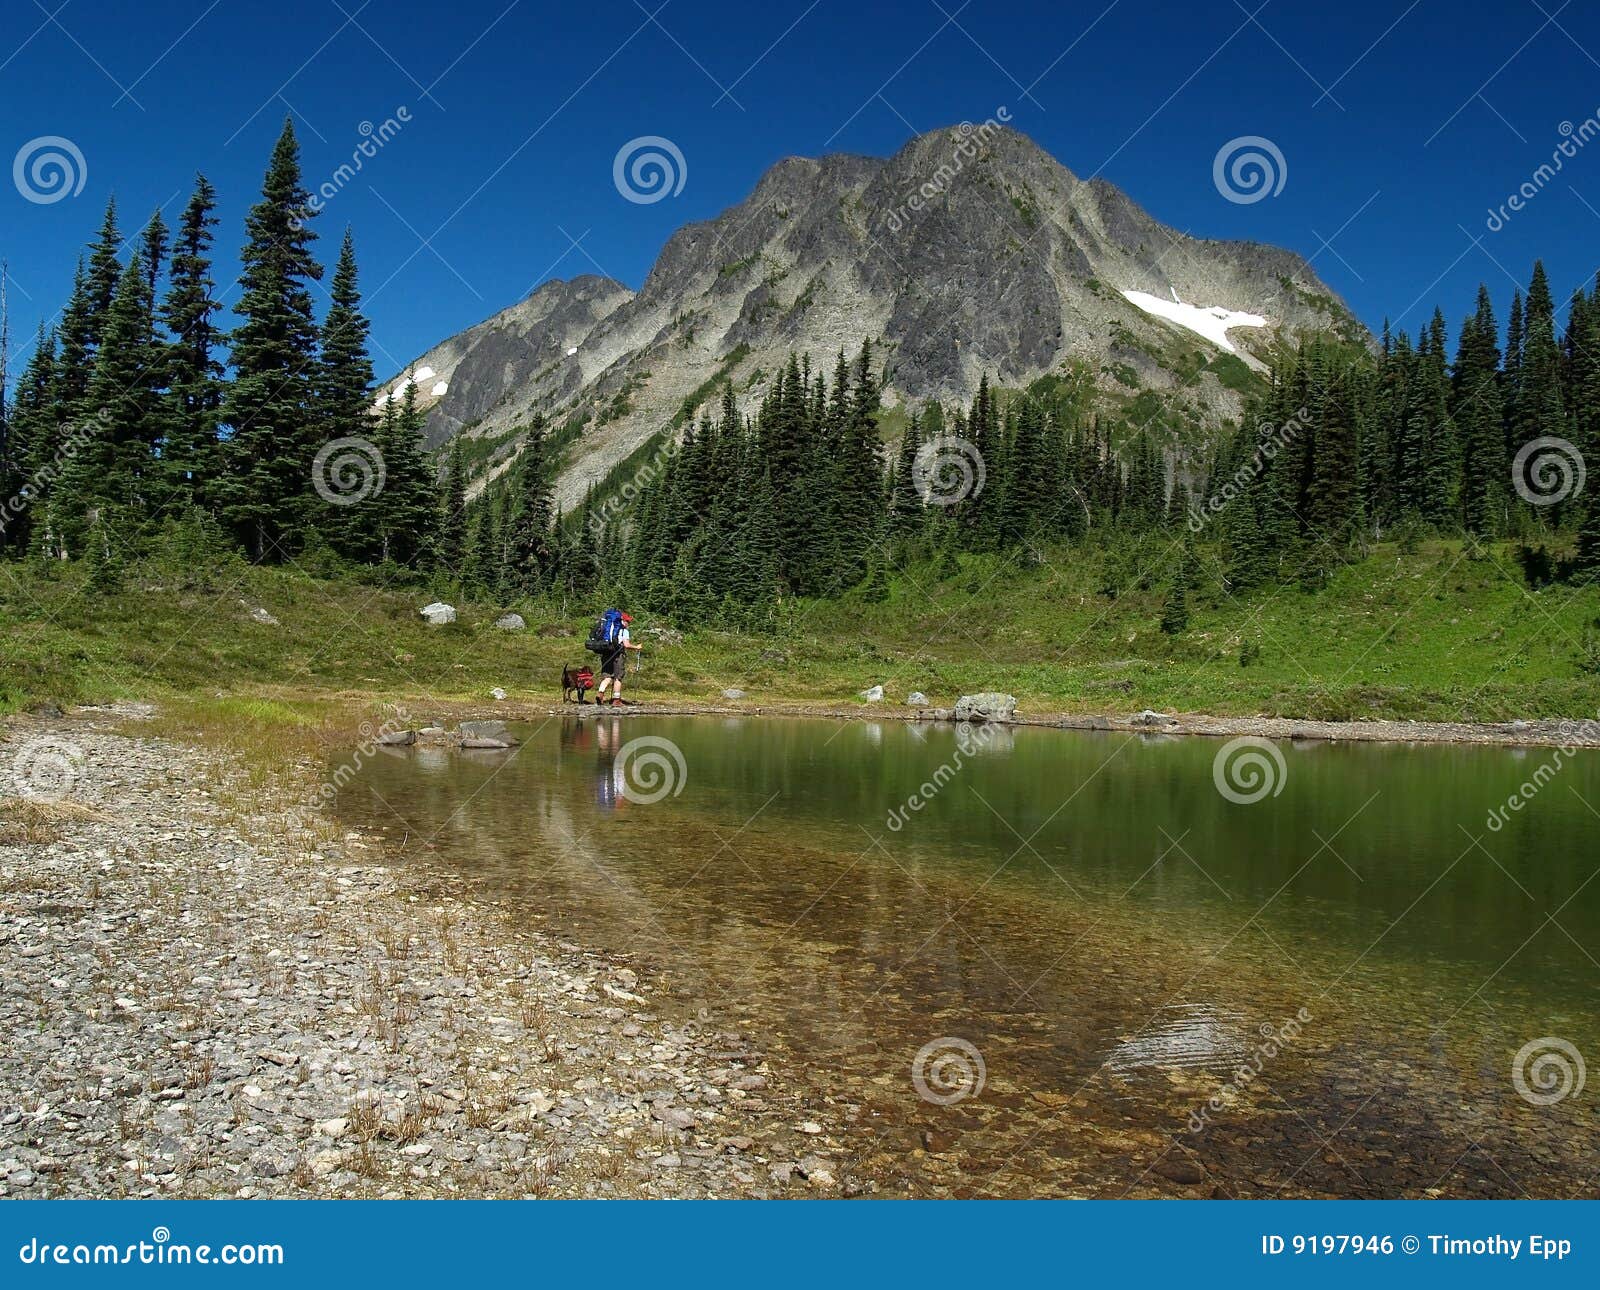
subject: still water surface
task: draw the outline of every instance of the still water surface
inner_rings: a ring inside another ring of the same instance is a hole
[[[848,1148],[889,1194],[1064,1195],[1593,1195],[1600,1171],[1599,1079],[1580,1090],[1569,1050],[1599,1061],[1600,1055],[1600,755],[1503,748],[1282,743],[1261,765],[1278,791],[1246,804],[1222,795],[1213,772],[1222,741],[1022,728],[972,732],[899,723],[594,715],[515,728],[523,743],[511,753],[411,749],[371,759],[338,799],[343,820],[376,829],[462,874],[540,929],[622,955],[653,972],[670,1008],[710,1014],[756,1033],[806,1098],[833,1103],[851,1126]],[[1519,792],[1527,802],[1493,830],[1489,814]],[[1517,1053],[1542,1040],[1521,1062],[1529,1098],[1512,1081]],[[981,1059],[983,1090],[965,1093]]]

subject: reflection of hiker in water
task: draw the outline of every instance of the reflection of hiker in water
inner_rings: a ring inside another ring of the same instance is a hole
[[[623,743],[620,719],[593,721],[598,752],[596,780],[596,800],[598,806],[607,811],[614,810],[627,802],[622,788],[625,768],[617,763],[617,755]]]

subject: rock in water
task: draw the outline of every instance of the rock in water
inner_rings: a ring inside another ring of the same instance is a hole
[[[419,610],[422,617],[429,623],[435,625],[456,623],[456,611],[454,607],[442,602],[434,602]]]
[[[1147,709],[1135,714],[1131,719],[1130,723],[1135,726],[1144,727],[1159,727],[1174,724],[1175,719],[1167,715]]]
[[[461,748],[469,750],[504,750],[508,749],[513,745],[502,739],[483,737],[469,737],[462,740]]]
[[[929,707],[930,701],[926,695],[920,691],[914,691],[907,696],[906,703],[908,706],[919,707]]]
[[[521,615],[513,612],[505,614],[495,621],[494,627],[504,631],[521,631],[526,629],[526,622]]]
[[[869,702],[879,702],[883,701],[885,693],[884,688],[881,684],[860,692],[860,697]]]
[[[986,721],[1007,722],[1014,718],[1018,701],[1014,696],[997,692],[985,692],[962,696],[957,702],[953,711],[954,720],[958,722]]]
[[[463,738],[496,739],[504,738],[507,728],[505,721],[492,719],[472,720],[460,722],[458,729]]]
[[[378,737],[377,743],[382,746],[409,746],[415,743],[417,739],[417,731],[408,729],[397,731],[384,731]]]

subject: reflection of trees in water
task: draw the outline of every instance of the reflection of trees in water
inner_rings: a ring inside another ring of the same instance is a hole
[[[1181,1127],[1222,1074],[1192,1071],[1176,1084],[1162,1067],[1115,1075],[1100,1068],[1113,1053],[1150,1049],[1165,1007],[1185,1005],[1238,1016],[1246,1036],[1311,1004],[1304,1044],[1276,1059],[1250,1096],[1220,1115],[1199,1150],[1218,1177],[1295,1177],[1295,1189],[1385,1195],[1444,1175],[1477,1137],[1496,1164],[1483,1188],[1551,1194],[1551,1180],[1597,1143],[1594,1127],[1566,1105],[1547,1113],[1537,1142],[1509,1085],[1509,1057],[1551,1014],[1549,990],[1501,977],[1476,1001],[1476,983],[1406,940],[1351,962],[1393,919],[1367,888],[1328,856],[1280,899],[1300,936],[1254,921],[1260,884],[1282,887],[1301,816],[1265,809],[1238,819],[1271,844],[1219,863],[1215,852],[1235,833],[1209,780],[1210,743],[1129,747],[1130,775],[1085,775],[1039,754],[1033,731],[1019,732],[999,758],[975,758],[966,773],[1025,836],[1071,790],[1063,828],[1031,844],[1078,888],[1070,892],[1007,833],[998,849],[964,783],[950,785],[939,803],[984,845],[958,858],[938,852],[939,826],[876,849],[854,822],[954,749],[946,732],[884,733],[880,750],[861,726],[841,728],[833,752],[819,752],[817,735],[772,723],[748,736],[717,723],[700,739],[673,730],[693,765],[695,792],[669,802],[596,811],[621,747],[642,723],[579,718],[493,762],[380,758],[362,774],[492,898],[548,915],[552,931],[663,967],[687,1010],[706,1005],[727,1029],[754,1024],[799,1075],[829,1095],[857,1099],[897,1122],[933,1123],[910,1087],[910,1062],[920,1046],[944,1034],[968,1038],[985,1055],[991,1087],[982,1099],[937,1114],[1021,1186],[1083,1149],[1081,1126],[1132,1122],[1155,1143]],[[1421,831],[1445,809],[1425,795],[1429,776],[1388,755],[1346,764],[1345,750],[1320,746],[1314,759],[1290,761],[1290,789],[1304,779],[1333,830],[1381,780],[1394,792],[1416,791]],[[1451,927],[1472,928],[1506,893],[1478,869],[1459,873],[1442,902]],[[1329,1163],[1296,1114],[1327,1136],[1355,1117],[1338,1143],[1366,1180]],[[1158,824],[1185,843],[1237,899],[1208,895],[1208,880],[1161,840]],[[1358,844],[1360,820],[1341,839],[1340,851],[1379,883],[1382,853]],[[1560,865],[1518,877],[1537,895],[1571,888]],[[1100,1161],[1100,1175],[1133,1181],[1150,1159]],[[1032,1093],[1083,1099],[1041,1122]],[[1574,1043],[1592,1048],[1592,1012],[1568,1013]],[[1129,862],[1152,870],[1127,900]],[[743,817],[776,788],[781,796],[751,821]],[[1119,746],[1099,739],[1092,771]],[[1368,933],[1354,950],[1343,919]],[[1415,899],[1412,889],[1392,883],[1389,899]],[[1483,1190],[1457,1175],[1446,1191]]]

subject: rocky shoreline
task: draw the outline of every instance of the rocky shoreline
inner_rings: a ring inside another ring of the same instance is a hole
[[[0,1023],[9,1039],[0,1056],[0,1195],[23,1197],[765,1196],[863,1191],[836,1160],[838,1137],[824,1110],[800,1105],[746,1038],[707,1019],[674,1020],[651,1004],[651,986],[624,963],[523,930],[429,872],[389,865],[375,842],[338,831],[298,793],[223,752],[140,735],[136,708],[10,719],[0,730]]]
[[[1465,744],[1534,747],[1600,747],[1600,716],[1485,723],[1392,720],[1330,721],[1299,718],[1213,716],[1208,714],[1143,712],[1120,714],[1016,711],[1003,720],[1011,725],[1127,733],[1354,742]],[[907,707],[888,702],[864,705],[774,701],[672,702],[636,702],[620,709],[570,704],[528,703],[512,699],[463,709],[462,715],[489,713],[501,720],[528,720],[560,715],[583,717],[604,715],[651,716],[701,715],[780,717],[867,721],[947,722],[957,719],[956,709]]]

